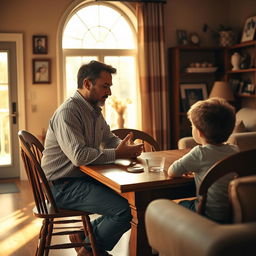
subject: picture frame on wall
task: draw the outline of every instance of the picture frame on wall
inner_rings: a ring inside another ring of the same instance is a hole
[[[188,43],[188,35],[186,30],[184,30],[178,29],[177,31],[176,29],[177,41],[178,45],[187,45]]]
[[[33,59],[32,66],[33,64],[33,84],[46,84],[51,83],[51,60],[49,59]]]
[[[255,16],[248,18],[245,23],[242,35],[241,42],[244,42],[253,40],[255,36],[256,24],[256,16]]]
[[[48,39],[46,35],[33,35],[33,40],[32,38],[33,44],[33,54],[47,54],[48,52]]]
[[[195,103],[200,100],[203,100],[208,98],[207,88],[206,84],[202,84],[204,83],[200,84],[182,84],[180,85],[181,99],[183,110],[185,112],[187,112],[191,106]]]

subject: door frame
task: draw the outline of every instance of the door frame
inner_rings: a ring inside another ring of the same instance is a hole
[[[23,44],[23,34],[21,33],[0,33],[0,41],[3,42],[15,42],[16,48],[17,73],[17,87],[18,109],[18,128],[19,130],[24,129],[26,129],[26,122],[25,101],[25,94],[24,73],[24,65]],[[19,153],[20,178],[22,180],[28,179],[27,178],[22,162],[21,156]]]

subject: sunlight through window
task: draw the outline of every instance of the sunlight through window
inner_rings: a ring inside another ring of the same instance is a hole
[[[128,23],[124,17],[119,13],[113,9],[109,7],[102,5],[97,4],[85,7],[72,16],[67,24],[64,32],[63,43],[63,48],[83,48],[100,49],[135,49],[135,39],[133,35],[132,31]]]
[[[42,220],[38,218],[32,217],[31,212],[34,206],[34,203],[29,203],[24,207],[17,210],[13,210],[13,212],[5,216],[0,218],[0,246],[1,250],[0,255],[10,256],[14,255],[18,255],[19,249],[23,247],[33,239],[37,238],[42,224]],[[7,209],[12,209],[12,202],[8,197],[3,197],[2,200],[3,205],[6,205]]]
[[[8,237],[7,237],[1,241],[0,240],[0,245],[1,251],[5,253],[6,252],[8,251],[9,254],[4,254],[5,256],[14,255],[15,255],[15,251],[16,251],[23,246],[29,241],[33,238],[38,236],[38,232],[40,229],[40,223],[37,221],[39,220],[33,220],[30,222],[21,229],[14,233],[12,236]]]

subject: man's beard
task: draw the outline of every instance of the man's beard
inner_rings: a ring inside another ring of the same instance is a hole
[[[103,99],[97,102],[97,104],[99,107],[103,107],[105,104],[105,102],[108,97],[106,96],[104,97],[103,98]]]

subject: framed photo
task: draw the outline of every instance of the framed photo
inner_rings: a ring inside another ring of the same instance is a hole
[[[255,32],[256,26],[256,16],[254,16],[249,18],[248,18],[245,23],[241,40],[241,42],[244,42],[249,41],[254,39]]]
[[[47,54],[48,52],[48,47],[47,36],[43,35],[33,35],[33,54]]]
[[[50,59],[33,59],[33,64],[32,62],[33,68],[33,83],[36,84],[50,83],[51,81],[51,63]]]
[[[176,30],[177,40],[178,45],[187,45],[188,43],[188,38],[187,31],[183,30]]]
[[[208,97],[207,89],[206,84],[182,84],[180,85],[181,95],[181,99],[184,113],[185,112],[187,112],[192,105],[198,101],[201,100],[207,99]]]
[[[241,82],[240,85],[238,93],[240,95],[254,95],[255,93],[255,84],[253,84]]]

